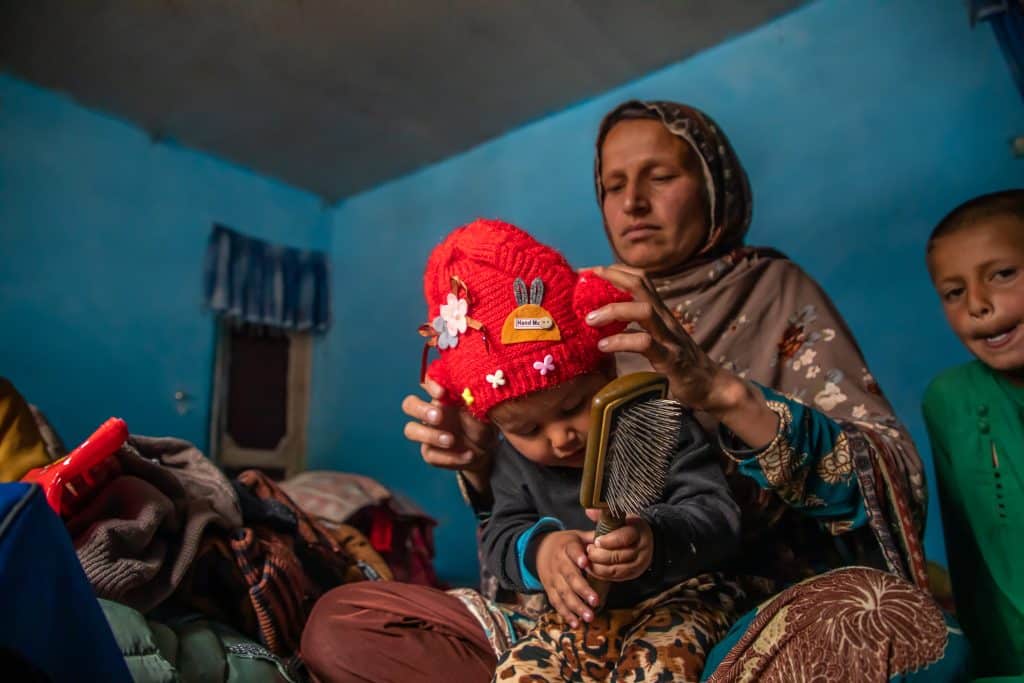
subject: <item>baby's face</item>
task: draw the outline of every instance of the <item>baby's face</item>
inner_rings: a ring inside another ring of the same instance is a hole
[[[1000,216],[983,220],[937,239],[927,259],[933,283],[940,297],[947,320],[955,333],[970,351],[982,362],[996,370],[1024,378],[1024,233],[1024,221],[1010,216]]]
[[[510,444],[526,458],[536,463],[546,466],[582,468],[585,460],[587,439],[590,421],[590,408],[593,397],[611,378],[600,372],[593,372],[578,377],[551,389],[499,404],[492,409],[489,416],[500,429]]]

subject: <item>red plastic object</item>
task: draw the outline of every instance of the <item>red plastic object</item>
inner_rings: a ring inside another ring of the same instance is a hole
[[[384,506],[379,506],[373,509],[373,513],[369,539],[372,547],[380,553],[388,553],[392,551],[394,527],[392,513]]]
[[[48,503],[60,517],[67,519],[80,509],[104,484],[120,472],[119,459],[111,457],[125,442],[129,435],[126,423],[121,418],[110,418],[79,446],[65,457],[46,466],[29,471],[20,481],[39,484],[44,491]]]

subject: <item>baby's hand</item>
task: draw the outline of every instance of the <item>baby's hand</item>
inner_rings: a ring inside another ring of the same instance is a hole
[[[653,532],[646,520],[636,517],[630,517],[624,526],[597,538],[586,550],[590,566],[589,573],[596,578],[614,582],[628,581],[641,576],[649,567],[653,558]]]
[[[598,596],[582,574],[588,565],[585,546],[593,541],[593,532],[565,530],[546,534],[541,540],[537,551],[536,562],[538,577],[545,589],[549,602],[573,628],[577,628],[579,618],[589,623],[593,618],[593,607],[598,603]]]

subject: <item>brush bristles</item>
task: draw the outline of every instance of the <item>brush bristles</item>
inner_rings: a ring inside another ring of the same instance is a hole
[[[606,501],[612,514],[618,518],[637,513],[662,498],[669,461],[678,446],[683,407],[677,402],[669,399],[655,399],[629,405],[618,414],[611,433],[606,457]]]

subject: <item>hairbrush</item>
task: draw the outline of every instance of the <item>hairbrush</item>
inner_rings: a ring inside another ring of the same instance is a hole
[[[662,497],[669,463],[678,446],[683,408],[678,402],[668,398],[668,379],[663,375],[651,371],[620,376],[598,391],[591,402],[591,419],[579,501],[584,508],[601,510],[595,533],[595,538],[622,527],[628,515],[635,515]],[[608,582],[590,578],[602,605],[608,590]]]

